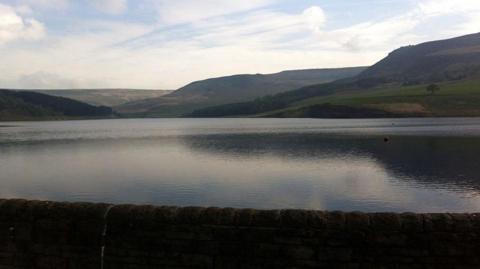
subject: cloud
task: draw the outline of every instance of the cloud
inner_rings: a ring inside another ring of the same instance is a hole
[[[359,51],[372,50],[385,50],[392,49],[392,45],[396,44],[401,45],[405,42],[415,42],[418,37],[412,34],[413,29],[418,26],[422,19],[413,14],[407,14],[394,17],[381,21],[372,21],[364,22],[347,27],[319,34],[319,38],[325,41],[324,43],[325,47],[336,48],[338,49],[343,48],[349,50]]]
[[[115,15],[124,13],[127,9],[128,5],[127,0],[89,0],[90,4],[92,5],[98,10],[102,12]]]
[[[274,2],[273,0],[244,0],[240,1],[234,0],[205,0],[201,1],[195,0],[177,0],[173,1],[167,0],[157,0],[152,2],[157,8],[161,21],[168,24],[172,24],[189,23],[213,17],[243,12],[263,7]]]
[[[22,18],[15,10],[15,9],[9,6],[0,4],[0,45],[9,42],[17,40],[37,40],[45,36],[45,30],[43,24],[36,20],[32,18]]]
[[[480,28],[480,4],[469,0],[461,0],[458,7],[442,0],[426,0],[411,2],[404,9],[338,23],[338,15],[330,7],[324,10],[321,6],[295,5],[303,9],[290,9],[280,5],[274,0],[233,1],[225,0],[175,0],[143,0],[144,7],[139,7],[139,2],[83,0],[70,5],[56,20],[46,20],[49,24],[61,21],[66,26],[57,24],[47,37],[43,24],[33,19],[34,15],[45,20],[51,14],[38,9],[32,4],[33,13],[26,8],[21,13],[19,8],[4,6],[0,11],[0,17],[5,16],[10,20],[0,20],[0,44],[17,41],[0,47],[3,65],[0,65],[0,73],[4,80],[23,87],[133,87],[174,89],[194,80],[239,73],[270,73],[288,69],[336,67],[372,64],[385,56],[392,50],[401,46],[473,32]],[[104,14],[88,13],[89,19],[83,20],[81,12],[69,18],[69,12],[77,12],[76,8],[86,10],[82,4],[91,9],[93,4],[103,12],[114,14],[124,13],[129,19],[125,21]],[[40,0],[46,5],[56,1]],[[133,20],[147,14],[152,17]],[[145,11],[145,6],[154,10],[149,13]],[[44,38],[39,42],[24,42]]]
[[[97,88],[101,85],[105,85],[105,82],[98,81],[91,79],[71,78],[62,76],[58,74],[42,71],[37,71],[37,72],[26,74],[20,75],[13,79],[6,79],[0,80],[1,85],[2,83],[2,88],[21,89],[68,89],[91,88]]]
[[[252,49],[261,49],[282,48],[287,47],[293,41],[305,36],[310,36],[320,31],[324,26],[326,20],[324,12],[319,6],[312,6],[297,14],[290,14],[262,9],[257,11],[252,11],[239,17],[235,16],[219,16],[205,20],[199,21],[187,27],[176,28],[166,31],[161,28],[154,31],[144,36],[139,37],[123,43],[131,48],[154,47],[165,47],[182,45],[200,48],[212,47],[233,46],[242,47]]]
[[[30,15],[34,12],[33,11],[30,6],[23,4],[19,5],[14,7],[14,8],[16,12],[22,15]]]
[[[454,26],[448,31],[446,32],[450,35],[468,34],[480,32],[480,11],[475,11],[477,12],[472,12],[465,16],[466,20],[462,23],[458,24]]]
[[[16,84],[22,88],[35,88],[46,89],[66,87],[67,88],[74,88],[78,87],[78,83],[71,79],[64,78],[58,75],[42,71],[34,73],[20,76]]]
[[[133,81],[142,78],[142,72],[138,72],[142,62],[147,60],[152,55],[145,55],[137,51],[131,52],[110,47],[111,44],[148,32],[152,29],[142,24],[89,21],[82,24],[83,33],[78,28],[70,33],[59,36],[50,35],[34,47],[26,46],[16,46],[0,47],[0,54],[7,65],[0,65],[0,74],[2,74],[2,81],[0,81],[0,87],[33,88],[45,88],[49,85],[53,88],[67,88],[71,87],[80,88],[114,87],[120,85],[134,85]],[[129,62],[133,58],[136,62]],[[148,84],[137,83],[143,86]],[[149,77],[147,81],[152,81]],[[138,58],[139,53],[142,57]]]
[[[470,13],[473,11],[480,11],[480,1],[476,0],[459,0],[455,1],[447,0],[423,0],[418,3],[418,8],[424,15],[431,16],[437,16],[449,14],[462,13]]]
[[[316,32],[320,32],[326,21],[326,16],[322,8],[321,8],[317,6],[313,6],[309,8],[308,8],[303,11],[303,15],[306,19],[310,28],[314,31]]]
[[[460,0],[456,1],[438,0],[423,0],[418,5],[418,13],[428,18],[443,18],[444,22],[449,20],[444,18],[455,18],[457,22],[441,29],[444,36],[451,36],[475,33],[480,32],[480,1],[472,0]]]
[[[367,21],[336,29],[326,29],[327,17],[323,9],[318,6],[311,6],[295,14],[279,12],[263,9],[249,12],[240,16],[220,16],[197,22],[192,25],[171,31],[158,31],[135,40],[130,44],[132,49],[138,49],[146,47],[156,48],[179,47],[184,47],[189,50],[201,50],[207,48],[230,48],[254,50],[265,54],[272,50],[282,50],[286,55],[288,50],[296,52],[303,51],[322,54],[345,52],[345,57],[351,57],[349,53],[356,52],[359,56],[349,59],[352,65],[369,64],[363,60],[359,61],[355,64],[356,59],[364,59],[362,55],[384,55],[390,50],[401,44],[417,41],[421,38],[411,33],[420,23],[423,19],[415,13],[410,13],[396,16],[388,19]],[[338,66],[336,62],[325,61],[317,63],[319,67]],[[379,59],[370,58],[372,62]]]
[[[157,88],[175,88],[194,80],[237,73],[269,73],[287,69],[333,67],[370,64],[381,58],[392,45],[389,41],[400,31],[407,31],[401,27],[390,34],[388,39],[380,40],[381,46],[376,43],[373,36],[394,24],[395,18],[378,26],[373,22],[364,23],[337,30],[325,30],[326,18],[325,13],[321,7],[311,6],[295,14],[262,9],[249,11],[238,16],[213,16],[182,27],[151,29],[126,23],[122,24],[101,22],[90,22],[91,26],[81,25],[88,31],[79,34],[63,36],[49,42],[56,45],[37,51],[11,50],[17,60],[13,68],[26,74],[31,66],[25,62],[34,61],[38,70],[44,70],[67,77],[74,77],[81,81],[93,80],[104,82],[104,87],[111,86]],[[363,46],[353,49],[344,44],[356,38],[362,38]],[[14,59],[9,57],[8,61],[13,62]],[[49,59],[56,59],[55,63]]]
[[[70,2],[69,0],[20,0],[19,2],[24,5],[27,5],[35,8],[46,9],[62,10],[67,8],[69,6]]]

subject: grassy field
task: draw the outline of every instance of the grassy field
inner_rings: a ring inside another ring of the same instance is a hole
[[[276,114],[281,112],[288,116],[289,114],[299,116],[298,111],[306,107],[325,103],[362,108],[372,108],[379,109],[397,114],[413,114],[421,116],[480,116],[480,79],[478,80],[459,81],[453,82],[439,83],[440,90],[432,95],[425,88],[429,85],[399,86],[391,85],[360,92],[345,92],[332,95],[311,98],[300,101],[287,108],[258,115],[259,116],[266,116]]]

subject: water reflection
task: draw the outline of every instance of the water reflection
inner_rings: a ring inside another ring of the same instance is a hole
[[[0,130],[0,197],[12,197],[80,201],[95,201],[121,203],[151,203],[155,204],[273,208],[306,208],[335,210],[392,211],[478,211],[480,207],[480,166],[475,158],[480,149],[480,136],[431,136],[431,128],[426,135],[413,135],[400,128],[406,136],[391,136],[388,144],[383,142],[385,122],[367,122],[370,127],[359,133],[361,122],[344,122],[343,132],[333,133],[324,128],[325,123],[306,121],[262,121],[250,121],[238,130],[232,131],[232,126],[239,126],[238,121],[224,120],[204,123],[154,120],[141,122],[121,121],[46,123],[40,126],[36,123]],[[354,132],[344,126],[355,125]],[[479,126],[470,123],[471,131]]]
[[[342,135],[332,136],[321,134],[289,134],[267,135],[226,135],[194,136],[184,137],[184,141],[187,146],[194,150],[210,154],[222,155],[228,158],[252,158],[260,156],[277,156],[281,158],[302,161],[319,161],[323,159],[339,159],[346,158],[367,159],[378,164],[386,170],[403,180],[410,180],[429,185],[445,186],[449,189],[452,185],[469,190],[474,189],[480,192],[480,164],[477,157],[480,152],[480,138],[469,137],[394,136],[389,138],[388,142],[384,142],[384,136],[358,136]]]

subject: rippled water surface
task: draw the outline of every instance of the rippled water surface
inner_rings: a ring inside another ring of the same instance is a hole
[[[144,119],[48,122],[0,122],[0,198],[45,199],[63,201],[84,201],[167,205],[272,208],[306,208],[310,209],[380,211],[449,212],[480,211],[480,119],[442,119],[323,120],[319,119]]]

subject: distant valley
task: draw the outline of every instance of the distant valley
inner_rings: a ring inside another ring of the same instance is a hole
[[[45,119],[121,117],[299,117],[326,118],[409,117],[445,117],[480,116],[480,33],[450,39],[428,42],[421,44],[399,48],[371,67],[359,67],[328,69],[314,69],[285,71],[273,74],[246,74],[207,79],[193,82],[174,91],[122,89],[68,90],[11,91],[7,90],[0,91],[0,120]]]
[[[66,89],[64,90],[33,90],[36,92],[42,93],[50,95],[68,98],[97,106],[106,106],[111,107],[134,101],[159,97],[171,93],[171,90],[154,90],[132,89]]]

